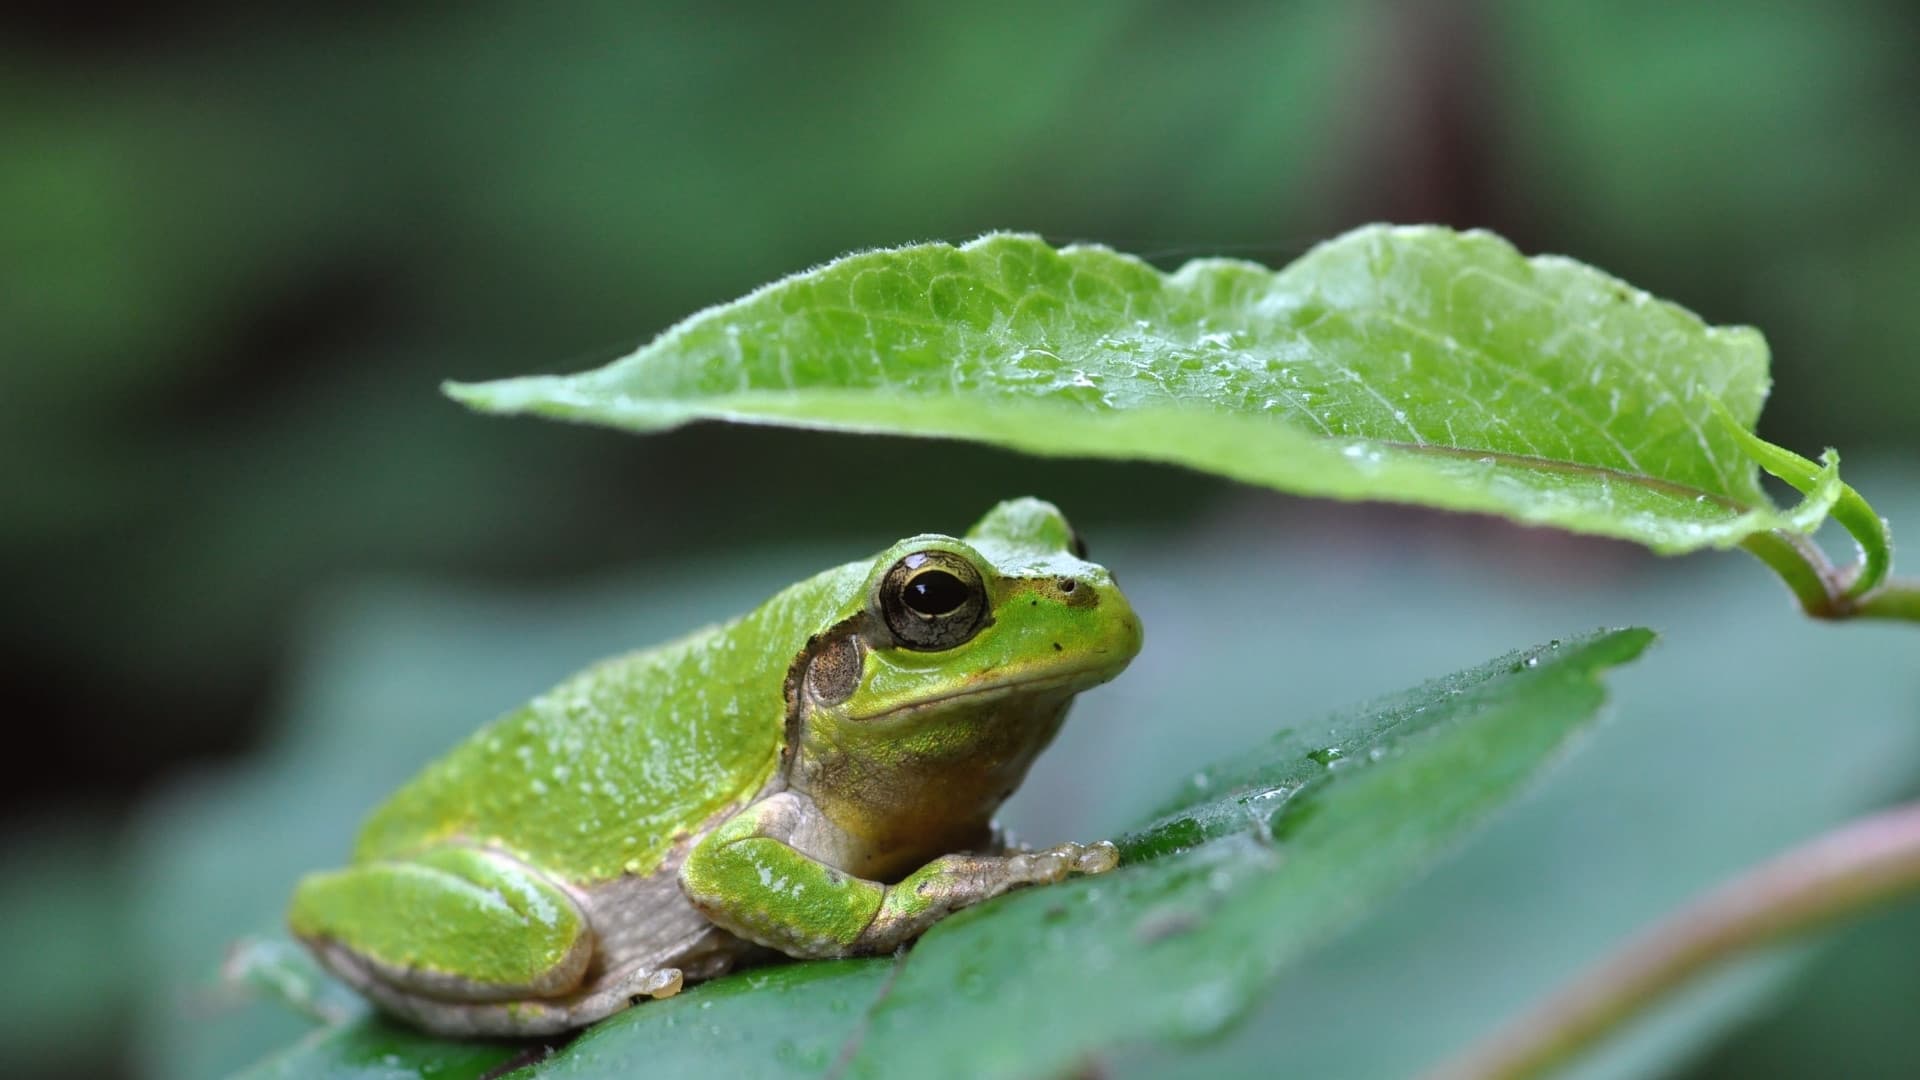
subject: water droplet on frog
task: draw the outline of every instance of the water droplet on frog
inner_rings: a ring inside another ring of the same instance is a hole
[[[1537,667],[1539,661],[1537,656],[1527,656],[1524,661],[1524,667],[1531,668]]]
[[[1344,757],[1343,751],[1337,747],[1326,747],[1309,752],[1306,756],[1310,759],[1320,764],[1329,766]]]

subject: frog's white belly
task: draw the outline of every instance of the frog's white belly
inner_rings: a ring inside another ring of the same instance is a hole
[[[568,888],[587,919],[596,942],[593,960],[577,992],[585,995],[624,984],[637,972],[679,968],[687,982],[711,978],[727,971],[735,959],[758,949],[715,925],[691,905],[679,885],[679,869],[692,845],[692,840],[677,846],[653,873],[643,876],[626,876],[585,888]]]

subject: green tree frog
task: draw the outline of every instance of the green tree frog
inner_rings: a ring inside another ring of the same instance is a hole
[[[1109,842],[1010,850],[992,817],[1057,731],[1073,695],[1117,676],[1141,647],[1142,625],[1106,568],[1088,561],[1068,521],[1050,503],[1022,498],[996,506],[962,538],[923,534],[791,586],[742,618],[593,666],[483,729],[426,768],[370,815],[347,868],[306,876],[295,890],[288,922],[326,967],[386,1011],[442,1035],[536,1035],[568,1030],[767,955],[819,958],[889,952],[949,913],[1021,886],[1111,870],[1118,856]]]

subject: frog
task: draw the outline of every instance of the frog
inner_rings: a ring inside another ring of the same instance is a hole
[[[305,875],[295,887],[286,922],[321,965],[386,1013],[440,1036],[503,1037],[557,1035],[751,963],[874,955],[901,950],[942,918],[1016,889],[1109,872],[1120,860],[1110,841],[1023,848],[1012,842],[994,817],[1059,730],[1075,695],[1117,677],[1142,647],[1142,623],[1108,569],[1094,562],[1059,508],[1036,498],[1000,502],[961,536],[924,533],[788,586],[749,613],[664,644],[600,661],[477,731],[407,781],[365,820],[346,867]]]

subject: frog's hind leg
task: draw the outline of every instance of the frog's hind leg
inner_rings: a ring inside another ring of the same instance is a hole
[[[518,1001],[565,996],[579,986],[594,956],[594,937],[582,912],[565,891],[517,861],[499,853],[447,845],[398,860],[370,863],[334,872],[311,875],[299,884],[289,918],[291,928],[336,975],[396,1012],[411,1013],[395,1002],[421,997],[445,1004]]]

